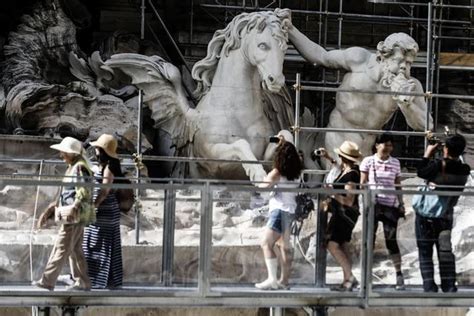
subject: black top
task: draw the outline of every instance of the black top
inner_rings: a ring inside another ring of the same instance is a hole
[[[417,175],[421,178],[434,183],[438,185],[449,185],[464,186],[470,173],[470,166],[458,160],[448,159],[444,159],[445,163],[444,174],[443,173],[443,167],[442,160],[438,159],[434,160],[428,158],[424,158],[419,164],[417,170]],[[455,189],[445,189],[443,190],[457,190]],[[461,191],[463,189],[456,189]],[[442,188],[438,189],[442,191]]]
[[[470,166],[457,160],[449,159],[444,159],[445,165],[443,168],[443,160],[436,159],[435,161],[428,158],[424,158],[419,164],[417,170],[417,175],[421,178],[438,185],[449,185],[464,186],[470,173]],[[448,220],[452,220],[454,207],[458,203],[459,196],[448,196],[448,208],[444,218]],[[458,188],[442,188],[436,187],[435,190],[456,191],[463,191],[464,187]]]
[[[354,165],[349,172],[345,173],[344,175],[341,171],[341,173],[334,181],[333,188],[336,189],[344,189],[345,184],[346,184],[350,182],[357,184],[361,183],[360,182],[360,173],[358,165]],[[354,206],[355,206],[359,205],[358,204],[357,194],[354,200]],[[341,194],[344,195],[346,194]]]

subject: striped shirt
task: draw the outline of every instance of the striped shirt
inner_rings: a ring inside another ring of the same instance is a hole
[[[375,153],[375,155],[364,158],[360,166],[360,171],[368,174],[368,183],[373,185],[369,188],[376,189],[380,189],[395,190],[395,179],[400,176],[401,172],[400,163],[398,159],[391,157],[386,160],[381,160]],[[376,197],[376,203],[394,207],[398,206],[398,200],[397,196],[392,194],[378,193]]]

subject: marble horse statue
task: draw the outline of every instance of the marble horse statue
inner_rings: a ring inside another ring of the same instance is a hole
[[[270,159],[276,145],[269,143],[269,136],[276,134],[280,129],[289,129],[293,121],[291,100],[285,85],[285,79],[282,72],[288,37],[287,26],[290,22],[290,9],[276,9],[275,11],[243,13],[235,17],[226,28],[216,31],[208,46],[207,56],[193,66],[192,75],[197,83],[196,95],[199,101],[195,108],[191,108],[181,83],[181,75],[176,67],[157,56],[149,57],[137,54],[116,54],[106,61],[104,67],[110,67],[114,71],[118,69],[131,77],[133,85],[144,91],[144,104],[150,109],[155,128],[165,131],[169,136],[176,154],[181,156],[252,161]],[[253,181],[261,181],[267,173],[261,164],[244,163],[240,164],[230,163],[200,162],[190,164],[189,172],[191,177],[200,178],[247,178]]]

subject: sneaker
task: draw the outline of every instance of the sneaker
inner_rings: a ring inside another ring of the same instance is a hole
[[[278,282],[275,280],[268,279],[260,283],[256,283],[255,286],[257,288],[263,290],[275,290],[279,289]]]
[[[437,293],[438,291],[438,286],[432,281],[428,281],[423,283],[423,288],[424,292],[431,293]]]
[[[89,287],[88,287],[77,284],[72,284],[74,285],[67,286],[66,289],[68,291],[90,291],[91,289],[90,285]]]
[[[75,282],[71,274],[66,274],[64,275],[59,275],[57,281],[58,282],[62,283],[66,285],[73,285]]]
[[[46,285],[40,281],[32,281],[32,285],[43,289],[48,289],[46,290],[52,291],[54,290],[54,286],[50,286]]]
[[[395,289],[398,290],[405,290],[404,278],[402,274],[396,276],[396,282]]]

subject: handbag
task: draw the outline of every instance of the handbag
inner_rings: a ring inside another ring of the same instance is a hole
[[[399,218],[403,217],[405,216],[401,213],[399,208],[392,206],[383,205],[376,202],[375,207],[375,217],[377,221],[388,221],[394,224],[398,222]]]
[[[120,211],[124,213],[128,213],[133,206],[135,202],[135,198],[133,189],[131,188],[120,188],[116,190],[116,197],[119,205]],[[131,184],[131,180],[124,178],[119,181],[116,183]]]
[[[440,196],[436,194],[431,195],[421,194],[417,194],[413,196],[412,202],[412,206],[416,213],[422,217],[433,218],[443,218],[448,207],[449,200],[449,196]],[[434,190],[427,185],[426,186],[420,187],[417,191],[424,192],[433,192]]]
[[[80,222],[80,218],[79,209],[77,208],[73,205],[67,205],[69,206],[64,206],[56,207],[55,210],[55,222],[59,224],[76,224]]]
[[[332,215],[340,218],[346,222],[346,224],[352,228],[356,225],[358,218],[360,215],[360,213],[358,209],[354,207],[351,207],[343,205],[333,198],[331,198],[329,205],[328,204],[329,208],[328,210],[334,214]]]

